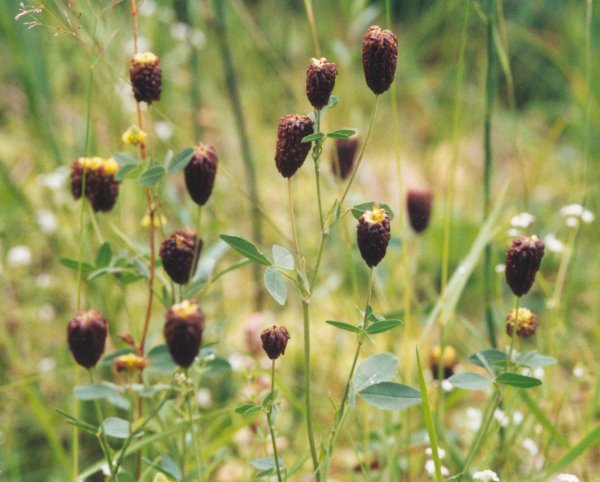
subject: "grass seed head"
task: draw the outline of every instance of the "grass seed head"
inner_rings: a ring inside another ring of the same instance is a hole
[[[330,96],[334,87],[337,74],[336,64],[328,61],[325,57],[320,59],[312,58],[308,66],[306,74],[306,94],[309,101],[315,109],[320,110],[328,104]]]
[[[198,250],[198,258],[202,248],[202,241],[197,237],[196,232],[190,229],[184,228],[176,231],[161,243],[159,254],[162,260],[164,269],[173,281],[178,284],[185,284],[189,281],[190,277],[196,266],[192,265],[194,258],[196,242],[200,243]],[[197,265],[198,259],[195,259],[195,265]]]
[[[520,297],[529,292],[535,280],[536,274],[540,267],[541,261],[544,254],[544,243],[534,235],[530,237],[519,237],[514,240],[506,252],[505,271],[506,281],[515,295]]]
[[[199,143],[195,150],[194,155],[185,168],[184,173],[186,186],[192,200],[200,206],[204,205],[208,200],[213,190],[218,162],[218,158],[214,147],[203,143]]]
[[[394,33],[389,30],[385,30],[378,26],[370,26],[363,39],[362,50],[363,68],[367,85],[376,95],[383,93],[388,90],[394,79],[396,70],[398,47],[397,39]]]
[[[369,267],[374,267],[382,260],[385,255],[390,238],[390,222],[389,217],[386,211],[375,204],[371,211],[366,211],[360,216],[357,228],[357,242],[361,255]]]
[[[308,116],[291,114],[282,116],[279,121],[277,139],[275,159],[277,168],[283,177],[288,178],[294,175],[304,162],[311,148],[311,143],[302,143],[302,138],[314,133],[312,120]]]
[[[421,190],[409,190],[407,194],[407,210],[410,223],[414,231],[421,234],[428,226],[431,216],[433,195],[431,190],[427,189]]]
[[[162,84],[162,74],[160,64],[160,58],[151,52],[135,53],[130,62],[130,79],[136,101],[150,104],[154,101],[159,101],[160,99]]]
[[[67,328],[67,338],[69,347],[76,362],[80,365],[88,369],[94,367],[104,352],[106,336],[107,336],[107,320],[101,312],[95,309],[78,312],[69,322]]]
[[[181,367],[186,368],[190,366],[198,354],[200,349],[204,327],[204,316],[198,305],[194,301],[188,300],[184,301],[171,307],[165,314],[166,321],[164,327],[163,333],[170,353],[174,361]]]
[[[290,337],[289,333],[285,327],[273,325],[273,326],[262,331],[261,335],[262,345],[264,350],[270,359],[274,360],[285,353],[286,346]]]

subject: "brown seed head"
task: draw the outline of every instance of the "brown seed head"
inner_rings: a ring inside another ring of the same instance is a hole
[[[343,180],[351,173],[355,162],[360,140],[358,135],[355,135],[347,139],[335,139],[335,151],[332,157],[332,172],[338,177]]]
[[[127,353],[129,354],[122,355],[114,359],[113,364],[114,367],[117,372],[122,372],[124,371],[129,372],[142,371],[148,364],[148,360],[141,356],[139,356],[133,353]]]
[[[136,53],[132,58],[130,62],[130,78],[134,94],[136,101],[150,104],[154,101],[159,101],[161,93],[162,75],[159,57],[151,52],[145,52],[141,53]]]
[[[357,228],[357,242],[361,255],[369,267],[374,267],[382,260],[385,255],[390,238],[390,222],[389,217],[386,211],[375,204],[371,211],[366,211],[360,216]]]
[[[119,182],[115,180],[114,176],[118,172],[119,167],[115,160],[111,158],[106,159],[98,157],[82,157],[72,163],[71,170],[71,190],[73,195],[76,200],[82,197],[85,172],[85,196],[90,202],[95,212],[101,211],[106,212],[112,209],[116,201],[119,191]]]
[[[525,338],[532,336],[536,331],[538,323],[537,316],[530,310],[526,308],[519,308],[518,313],[517,328],[516,332],[518,336]],[[515,320],[516,310],[514,309],[509,312],[506,319],[507,321],[506,328],[507,334],[512,338],[515,324]]]
[[[458,358],[455,349],[449,345],[444,346],[443,354],[439,345],[433,346],[430,356],[430,366],[433,378],[438,380],[438,371],[441,358],[443,373],[443,378],[446,379],[450,377],[454,374],[454,369],[458,363]]]
[[[409,190],[407,194],[407,210],[410,223],[415,232],[420,233],[426,229],[429,223],[431,215],[433,194],[431,190],[427,189],[422,190]]]
[[[363,38],[362,49],[363,68],[367,85],[375,94],[380,94],[388,90],[394,80],[396,68],[398,48],[397,39],[394,33],[389,30],[384,30],[377,26],[371,26]]]
[[[302,143],[302,138],[314,133],[312,120],[307,116],[291,114],[282,116],[279,122],[278,129],[278,135],[275,158],[277,168],[283,177],[288,178],[292,176],[303,164],[311,148],[311,143]]]
[[[172,306],[165,314],[164,336],[170,353],[174,361],[181,367],[186,368],[190,366],[198,354],[201,346],[204,324],[204,316],[202,312],[194,301],[184,300],[183,302]]]
[[[104,351],[107,332],[107,321],[101,312],[95,309],[78,312],[69,322],[67,328],[67,338],[70,349],[76,362],[80,365],[86,368],[91,368],[95,366],[100,358]]]
[[[199,143],[195,150],[194,155],[185,168],[184,173],[187,190],[194,202],[201,206],[205,204],[209,198],[213,190],[217,170],[218,158],[214,147],[203,143]]]
[[[328,104],[331,93],[334,87],[337,74],[336,64],[328,61],[326,58],[317,59],[313,58],[308,65],[306,75],[306,93],[309,101],[314,108],[319,110]]]
[[[198,259],[203,245],[202,240],[197,238],[196,232],[190,229],[184,228],[176,231],[168,238],[164,240],[161,244],[159,253],[162,260],[164,269],[173,281],[178,284],[186,284],[189,280],[191,275],[195,270],[198,260],[195,260],[195,266],[193,266],[196,242],[200,243],[198,250]]]
[[[536,274],[540,267],[541,261],[544,254],[544,243],[534,235],[530,237],[522,237],[516,238],[508,249],[506,254],[505,269],[505,277],[508,284],[513,292],[516,296],[522,296],[529,292],[535,280]]]
[[[273,325],[273,326],[262,331],[261,335],[262,345],[264,350],[270,359],[274,360],[285,353],[286,346],[290,337],[289,333],[285,327]]]

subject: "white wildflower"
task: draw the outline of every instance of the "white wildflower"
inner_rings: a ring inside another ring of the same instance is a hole
[[[506,427],[510,424],[510,420],[503,410],[499,409],[496,409],[494,413],[494,417],[502,427]]]
[[[52,285],[53,281],[53,279],[51,275],[47,273],[42,273],[37,276],[36,281],[36,286],[43,289],[48,288]]]
[[[544,368],[543,367],[539,367],[535,369],[534,368],[533,375],[534,377],[539,379],[543,379],[545,374]]]
[[[494,471],[487,469],[486,470],[475,472],[473,475],[473,479],[476,480],[486,482],[499,482],[500,480],[498,476]]]
[[[41,373],[47,373],[53,371],[56,367],[57,364],[55,359],[50,357],[45,357],[40,360],[38,364],[38,368]]]
[[[595,219],[595,215],[590,211],[579,204],[572,204],[562,207],[559,214],[566,218],[565,222],[569,227],[573,227],[577,226],[580,220],[587,224],[592,223]]]
[[[40,306],[38,313],[39,318],[44,321],[51,321],[55,319],[56,315],[56,314],[55,310],[53,306],[47,303]]]
[[[39,209],[36,213],[37,222],[43,232],[49,234],[53,233],[57,230],[58,226],[58,222],[55,216],[50,210],[46,209]]]
[[[515,425],[520,425],[522,422],[524,418],[524,417],[523,413],[519,411],[515,411],[512,416],[512,423]]]
[[[443,449],[438,447],[438,455],[440,459],[443,459],[445,457],[446,453],[447,452]],[[433,452],[431,447],[429,447],[425,450],[425,454],[428,456],[432,456]]]
[[[570,228],[574,228],[578,226],[579,222],[579,219],[575,217],[570,216],[565,219],[566,226]]]
[[[555,478],[556,482],[580,482],[580,479],[576,476],[572,474],[568,474],[562,473],[564,474],[558,474]]]
[[[473,407],[467,407],[466,412],[466,416],[465,427],[474,432],[478,430],[481,424],[482,420],[482,414],[481,410]]]
[[[154,125],[154,130],[156,135],[158,139],[165,141],[170,139],[174,133],[173,128],[169,122],[163,121],[157,121]]]
[[[208,388],[202,388],[197,391],[196,396],[197,403],[202,407],[206,407],[210,405],[212,401],[212,397],[211,392]]]
[[[56,191],[62,190],[65,185],[68,178],[70,174],[70,169],[66,166],[61,166],[51,173],[41,174],[37,176],[36,181],[39,185],[46,187],[51,190]]]
[[[534,222],[536,218],[532,214],[525,212],[524,212],[512,217],[510,222],[512,227],[517,228],[527,228],[530,224]]]
[[[515,228],[512,228],[507,231],[507,235],[512,238],[516,237],[520,235],[520,233],[519,229]]]
[[[427,460],[425,464],[425,469],[427,473],[431,476],[435,475],[435,464],[433,460]],[[449,471],[445,466],[441,466],[441,471],[442,475],[446,477],[449,476]]]
[[[19,245],[12,248],[8,251],[7,256],[7,263],[9,267],[14,268],[21,266],[27,266],[31,264],[32,259],[32,255],[31,251],[28,247],[23,245]]]
[[[572,372],[574,377],[579,378],[583,378],[585,375],[585,368],[579,363],[575,365]]]
[[[450,381],[446,379],[445,379],[441,381],[441,386],[444,392],[449,392],[453,390],[454,388],[454,387]]]
[[[502,263],[503,264],[500,264],[496,265],[495,270],[496,273],[504,273],[506,269],[506,265]]]
[[[534,440],[530,438],[526,438],[521,442],[521,446],[526,450],[533,456],[537,455],[539,451],[538,447]]]
[[[564,248],[564,244],[556,237],[554,233],[549,233],[544,239],[545,247],[550,251],[555,253],[559,253],[563,252]]]

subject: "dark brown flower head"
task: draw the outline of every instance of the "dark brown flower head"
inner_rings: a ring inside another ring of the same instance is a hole
[[[505,273],[506,280],[511,289],[516,296],[522,296],[529,292],[534,282],[536,274],[540,267],[541,261],[544,254],[544,243],[534,235],[530,237],[520,237],[514,240],[506,252]]]
[[[70,349],[76,362],[80,365],[86,368],[91,368],[95,366],[100,358],[104,351],[107,332],[107,321],[101,312],[95,309],[78,312],[69,322],[67,328],[67,338]]]
[[[357,228],[357,242],[361,255],[369,267],[374,267],[382,260],[385,255],[390,238],[390,222],[389,217],[386,211],[375,204],[371,211],[366,211],[360,216]]]
[[[205,204],[209,198],[213,190],[217,170],[218,158],[214,147],[203,143],[199,143],[195,150],[194,155],[185,168],[184,173],[187,190],[194,202],[201,206]]]
[[[198,260],[195,260],[195,266],[193,266],[195,252],[196,242],[200,243],[198,250],[198,258],[202,248],[202,240],[198,239],[195,231],[186,228],[178,230],[162,242],[160,248],[160,254],[164,269],[174,282],[178,284],[186,284],[195,270]]]
[[[409,190],[407,194],[407,210],[410,223],[415,232],[420,233],[424,231],[428,226],[431,215],[433,194],[428,188],[423,190]]]
[[[351,173],[355,162],[360,140],[358,135],[355,135],[347,139],[335,139],[335,149],[334,154],[332,157],[332,172],[338,177],[343,180]]]
[[[122,355],[114,359],[113,364],[114,367],[117,372],[131,372],[142,371],[148,364],[148,360],[141,356],[137,355],[133,353],[127,353],[129,354]]]
[[[291,114],[282,116],[279,122],[278,129],[278,137],[275,158],[277,168],[283,177],[288,178],[294,175],[297,170],[302,166],[311,148],[311,143],[302,143],[302,138],[314,133],[312,120],[307,116]]]
[[[141,53],[136,53],[132,58],[130,62],[130,78],[135,98],[138,102],[145,102],[150,104],[154,101],[159,101],[161,93],[161,74],[160,60],[158,56],[151,52],[145,52]]]
[[[184,300],[183,302],[172,306],[165,314],[164,336],[170,353],[174,361],[181,367],[186,368],[190,366],[198,354],[201,346],[204,324],[204,316],[202,312],[194,301]]]
[[[326,58],[317,59],[313,58],[307,67],[306,86],[306,93],[309,101],[314,108],[319,110],[328,104],[331,93],[334,87],[337,74],[336,64],[328,61]]]
[[[285,327],[273,325],[273,326],[262,331],[261,335],[262,345],[264,350],[270,359],[274,360],[285,353],[286,346],[290,337],[289,333]]]
[[[530,310],[526,308],[519,308],[518,313],[517,327],[516,334],[520,337],[527,338],[533,335],[537,329],[538,323],[537,316]],[[508,335],[512,338],[515,324],[515,319],[516,311],[514,308],[508,315],[506,319],[507,320],[506,329]]]
[[[443,355],[439,345],[436,345],[432,350],[430,356],[430,366],[433,379],[438,379],[438,371],[440,364],[440,357],[442,365],[443,377],[445,380],[454,374],[454,369],[458,363],[458,358],[455,349],[449,345],[444,346]]]
[[[367,85],[375,94],[380,94],[388,90],[394,80],[396,68],[398,48],[397,39],[394,33],[389,30],[384,30],[377,26],[371,26],[363,38],[362,49],[363,68]]]
[[[115,180],[115,175],[118,171],[119,167],[115,160],[111,158],[107,159],[96,157],[82,157],[72,163],[71,170],[71,190],[73,195],[76,200],[81,198],[82,194],[85,174],[85,196],[90,202],[95,213],[99,211],[105,212],[110,211],[113,207],[119,194],[119,182]]]

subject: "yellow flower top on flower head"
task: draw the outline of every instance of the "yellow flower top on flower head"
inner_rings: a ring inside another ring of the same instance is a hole
[[[371,224],[375,224],[383,222],[386,217],[386,212],[384,209],[380,208],[379,204],[374,204],[371,211],[364,211],[364,219]]]
[[[158,58],[159,57],[155,54],[151,52],[137,52],[133,57],[134,62],[138,63],[147,64],[153,63],[157,62]]]
[[[187,318],[198,313],[198,305],[194,302],[189,300],[185,300],[180,303],[173,305],[171,309],[173,314],[181,318]]]
[[[126,371],[142,370],[148,365],[148,361],[144,358],[133,353],[129,353],[115,358],[114,363],[115,370],[119,372]]]
[[[85,169],[92,171],[97,171],[103,169],[104,173],[108,175],[113,175],[117,173],[119,169],[118,163],[112,158],[105,159],[100,157],[95,156],[93,157],[82,157],[78,159],[78,163]]]

